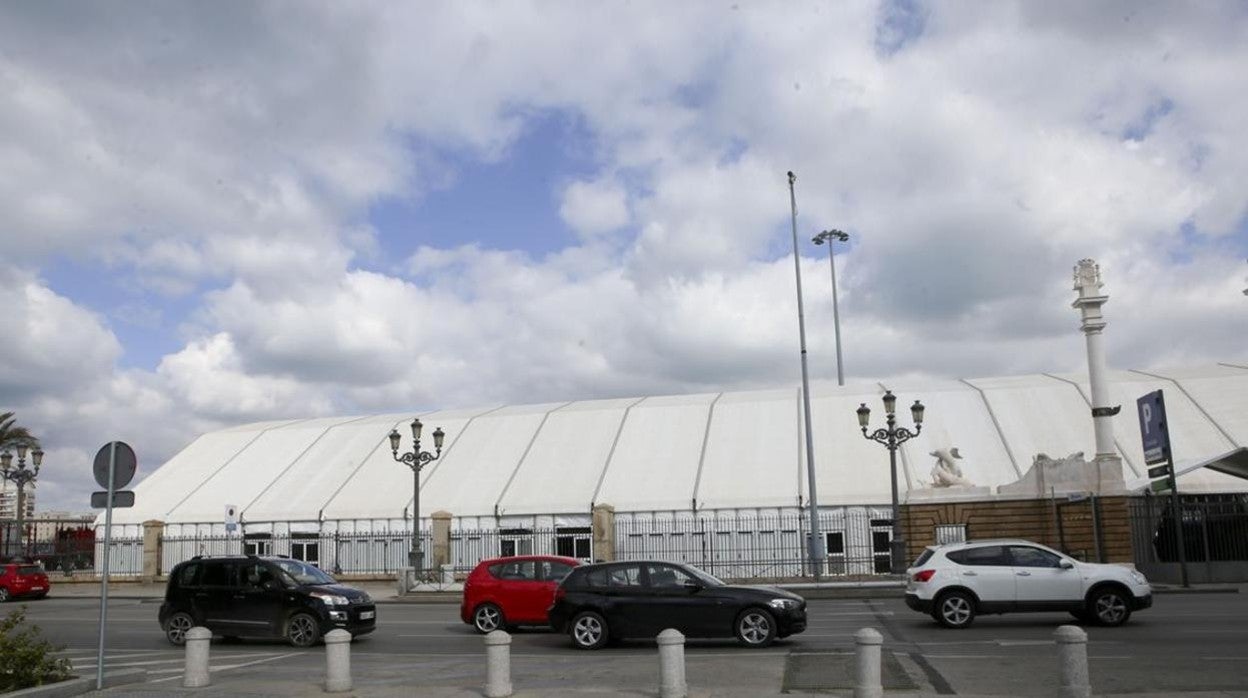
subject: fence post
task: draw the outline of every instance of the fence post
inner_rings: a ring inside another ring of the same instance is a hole
[[[883,694],[881,679],[881,655],[882,635],[873,628],[861,628],[854,636],[856,648],[856,675],[853,693],[854,698],[882,698]]]
[[[159,520],[149,520],[142,523],[143,530],[142,549],[142,578],[145,583],[154,583],[160,574],[162,555],[161,544],[164,522]]]
[[[352,638],[350,632],[342,629],[335,629],[324,635],[324,641],[326,648],[326,674],[325,691],[331,693],[352,691],[352,682],[350,660],[350,645]]]
[[[686,679],[684,650],[685,636],[677,630],[669,628],[662,631],[657,637],[657,642],[659,649],[660,671],[660,698],[686,698],[688,691]]]
[[[1057,642],[1061,679],[1061,686],[1059,695],[1063,698],[1088,698],[1092,695],[1089,677],[1087,651],[1087,634],[1083,629],[1072,625],[1062,625],[1054,633]]]
[[[616,559],[615,542],[616,534],[615,511],[614,507],[608,504],[599,504],[593,507],[591,523],[593,556],[595,560],[612,561]]]
[[[486,646],[487,676],[485,691],[486,698],[504,698],[512,695],[513,690],[510,677],[510,651],[511,637],[506,631],[494,630],[485,635],[484,640]]]
[[[208,686],[210,682],[209,663],[210,644],[212,633],[206,628],[197,626],[187,630],[185,638],[185,658],[183,686],[189,688],[194,688]]]

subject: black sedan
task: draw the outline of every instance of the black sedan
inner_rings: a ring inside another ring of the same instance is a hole
[[[728,585],[711,575],[688,565],[661,561],[631,561],[586,565],[573,569],[556,590],[554,603],[549,612],[550,625],[558,632],[568,632],[575,646],[582,649],[598,649],[612,639],[653,638],[664,629],[673,628],[692,638],[736,637],[745,646],[766,647],[774,640],[804,631],[806,626],[806,603],[800,596],[774,587]]]

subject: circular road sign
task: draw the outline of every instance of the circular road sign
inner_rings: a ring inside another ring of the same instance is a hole
[[[106,490],[109,486],[109,468],[110,452],[115,444],[114,476],[113,491],[121,490],[132,480],[137,468],[137,458],[132,448],[124,442],[117,441],[104,445],[98,452],[94,460],[93,471],[96,482]]]

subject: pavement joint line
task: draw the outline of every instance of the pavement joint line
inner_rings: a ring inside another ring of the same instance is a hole
[[[297,656],[300,653],[289,653],[282,655],[276,656],[245,663],[232,665],[210,665],[209,672],[217,671],[221,672],[255,665],[269,662],[293,656]],[[167,678],[157,679],[150,683],[155,683],[173,680],[181,677],[176,675]]]

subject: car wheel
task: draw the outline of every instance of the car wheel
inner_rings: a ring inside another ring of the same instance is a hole
[[[1125,593],[1117,588],[1111,587],[1098,590],[1091,595],[1089,602],[1088,614],[1100,625],[1112,627],[1121,625],[1127,621],[1131,613]]]
[[[490,603],[486,603],[478,606],[473,615],[473,625],[478,632],[484,634],[504,628],[504,618],[501,610],[497,605]]]
[[[935,607],[934,617],[942,625],[949,628],[958,629],[969,627],[975,618],[975,601],[967,592],[953,591],[940,596]]]
[[[776,624],[773,615],[762,608],[750,608],[739,614],[734,625],[735,634],[739,642],[750,647],[765,647],[771,644],[776,636]]]
[[[607,624],[603,616],[596,612],[590,611],[584,611],[576,615],[572,620],[569,633],[574,645],[579,649],[592,650],[599,649],[607,643],[609,636]]]
[[[187,632],[195,625],[190,615],[184,612],[178,612],[170,616],[165,623],[165,631],[167,640],[172,644],[176,646],[181,646],[185,644]]]
[[[306,613],[298,613],[289,620],[287,630],[287,640],[292,646],[304,648],[312,646],[320,637],[320,625],[314,617]]]

